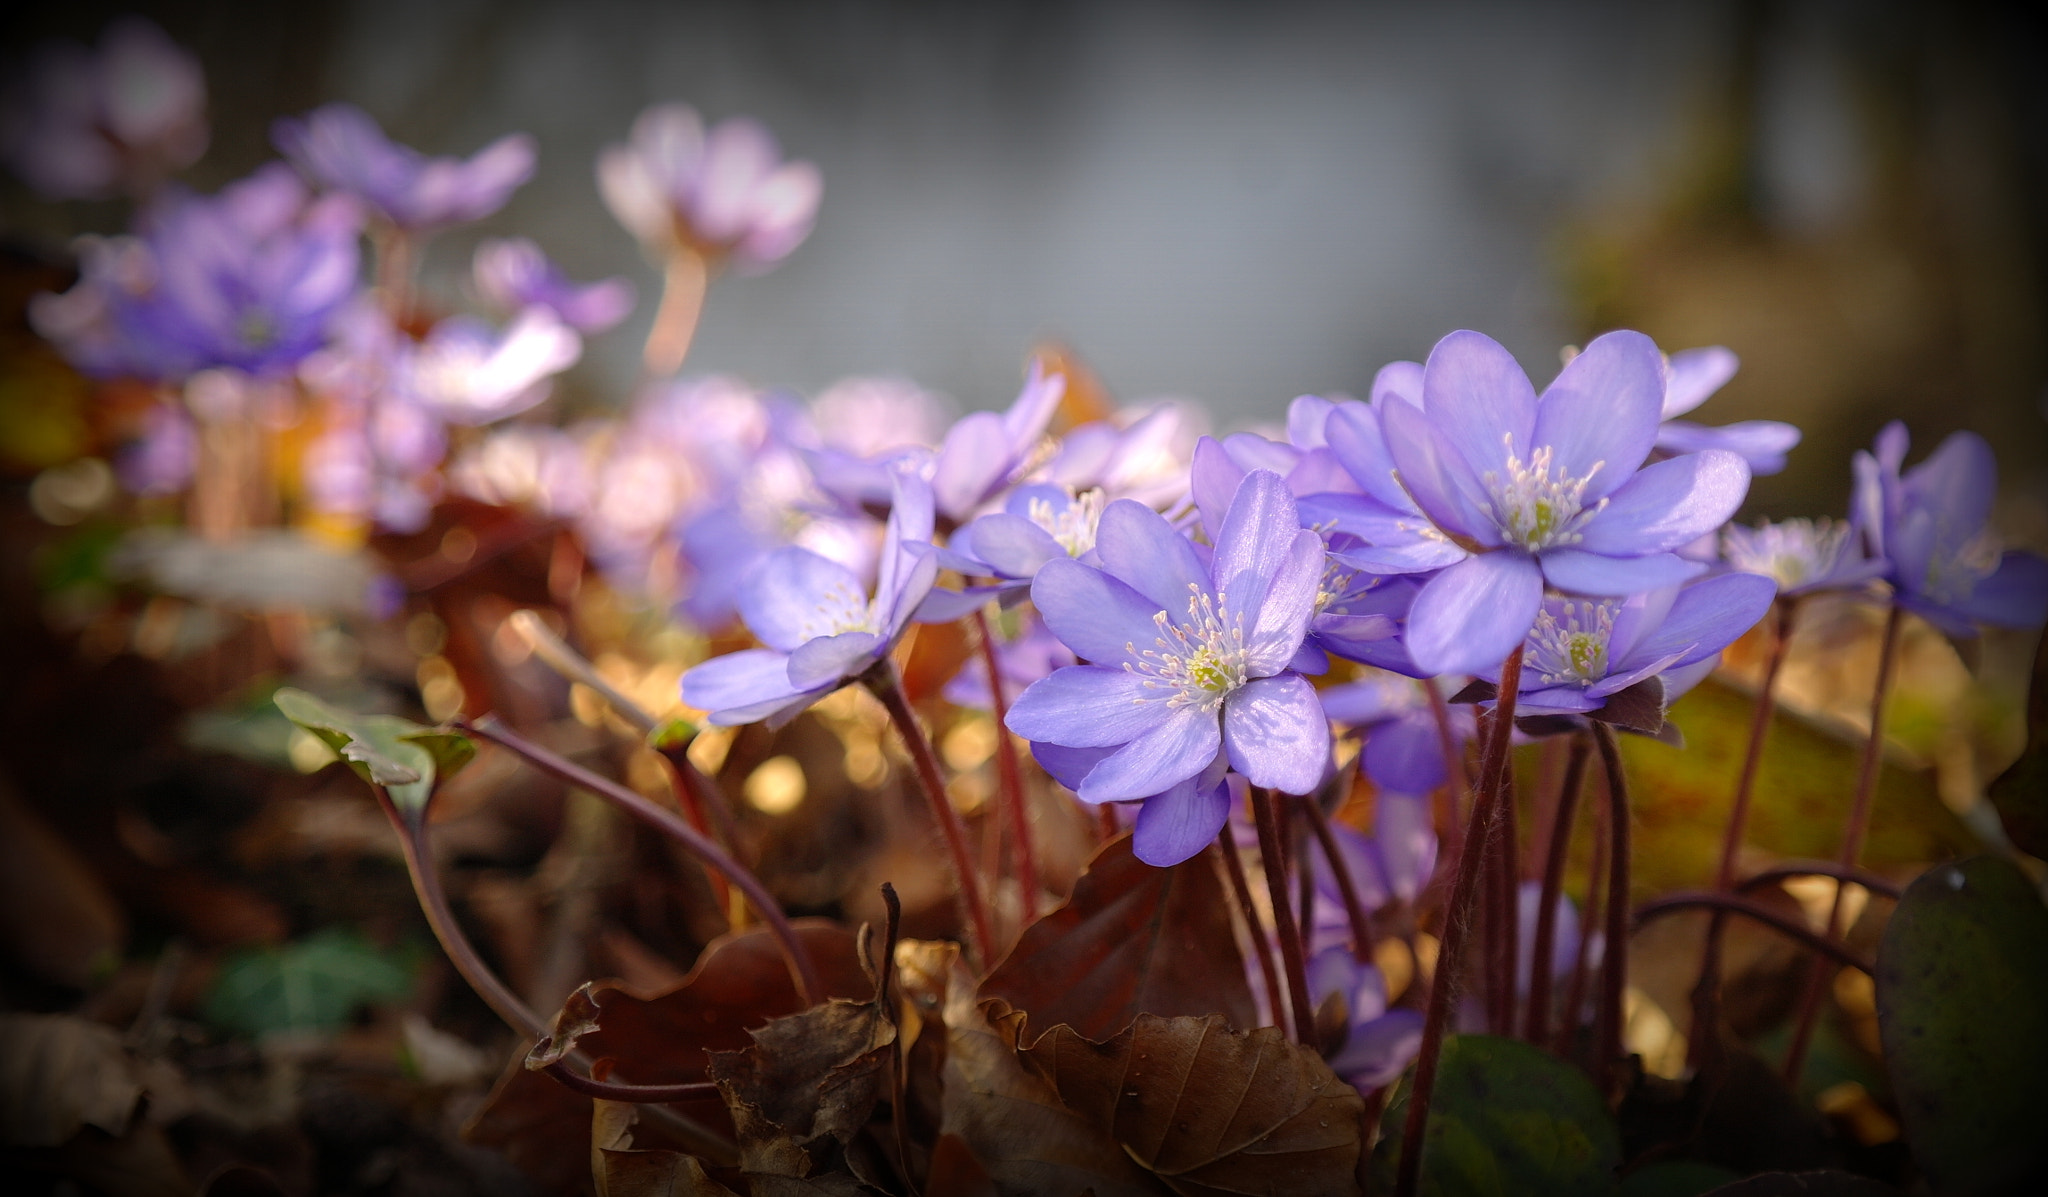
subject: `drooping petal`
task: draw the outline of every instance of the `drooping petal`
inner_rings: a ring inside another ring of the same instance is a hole
[[[1059,670],[1027,687],[1007,713],[1006,727],[1027,739],[1078,748],[1096,748],[1121,745],[1141,738],[1175,715],[1158,692],[1147,688],[1144,676],[1127,670],[1096,666],[1070,666]]]
[[[1730,380],[1739,369],[1739,358],[1725,347],[1713,346],[1680,351],[1671,355],[1667,368],[1664,397],[1661,414],[1665,420],[1695,409]]]
[[[1707,579],[1680,590],[1662,621],[1639,640],[1624,656],[1610,665],[1610,673],[1621,675],[1676,653],[1680,656],[1666,665],[1685,665],[1717,653],[1742,635],[1767,613],[1776,594],[1775,582],[1765,576],[1738,572]]]
[[[1220,595],[1229,611],[1248,618],[1257,613],[1283,564],[1288,560],[1300,525],[1296,506],[1281,477],[1270,470],[1256,470],[1246,475],[1232,500],[1216,542],[1211,568]]]
[[[1328,1060],[1331,1070],[1362,1092],[1370,1092],[1398,1078],[1418,1054],[1423,1036],[1424,1016],[1420,1011],[1404,1008],[1394,1010],[1352,1028],[1344,1046]]]
[[[839,681],[858,673],[875,662],[884,643],[883,637],[873,632],[849,632],[836,635],[819,637],[806,642],[790,654],[787,670],[789,682],[794,689],[804,690]]]
[[[1171,709],[1162,704],[1146,704],[1165,710],[1165,719],[1103,760],[1084,780],[1079,793],[1083,800],[1094,803],[1144,798],[1161,793],[1203,771],[1215,757],[1223,735],[1214,714],[1191,707]]]
[[[1154,510],[1133,500],[1119,499],[1105,507],[1097,525],[1096,550],[1105,571],[1175,617],[1186,613],[1189,597],[1211,593],[1209,573],[1194,552],[1191,542]]]
[[[1506,349],[1486,335],[1463,329],[1445,336],[1433,349],[1424,368],[1424,408],[1431,423],[1474,475],[1500,470],[1510,452],[1525,461],[1530,457],[1537,412],[1537,395],[1523,370]]]
[[[1528,635],[1541,602],[1544,575],[1533,558],[1510,549],[1475,555],[1444,570],[1429,581],[1417,595],[1409,614],[1405,642],[1415,664],[1427,674],[1484,672],[1492,669]]]
[[[1746,497],[1751,474],[1743,458],[1723,450],[1708,450],[1656,463],[1644,468],[1608,497],[1607,505],[1586,524],[1577,547],[1595,553],[1630,556],[1674,550],[1725,524]]]
[[[1137,816],[1133,834],[1133,853],[1141,860],[1158,867],[1170,867],[1191,858],[1218,839],[1232,809],[1228,789],[1218,770],[1212,782],[1208,770],[1145,800]]]
[[[1031,586],[1032,599],[1047,626],[1060,641],[1084,660],[1109,663],[1131,660],[1132,645],[1140,652],[1150,649],[1161,633],[1153,617],[1162,610],[1154,603],[1101,570],[1067,559],[1056,559],[1040,569]]]
[[[1656,439],[1664,390],[1664,364],[1655,344],[1640,332],[1618,331],[1599,336],[1569,363],[1538,399],[1533,444],[1551,447],[1553,468],[1568,478],[1587,478],[1585,501],[1593,502],[1619,488],[1645,459]]]
[[[1306,529],[1297,530],[1263,600],[1254,610],[1239,610],[1250,623],[1246,644],[1246,669],[1255,677],[1284,670],[1308,631],[1324,569],[1326,551],[1321,535]]]
[[[1098,764],[1113,752],[1113,747],[1073,748],[1044,741],[1034,741],[1029,745],[1032,756],[1056,782],[1070,790],[1077,791],[1086,775]]]
[[[1659,553],[1634,557],[1613,557],[1571,549],[1553,549],[1542,554],[1540,559],[1543,576],[1557,589],[1571,593],[1594,596],[1623,596],[1660,587],[1678,585],[1705,572],[1708,567],[1705,563],[1688,560],[1671,553]]]
[[[801,699],[804,693],[788,681],[788,659],[785,654],[765,649],[753,649],[714,658],[685,672],[680,686],[684,703],[707,711],[710,723],[727,726],[756,722]]]
[[[998,599],[1005,591],[1014,588],[999,586],[969,587],[959,591],[936,587],[929,591],[917,608],[913,617],[916,622],[927,624],[943,624],[957,621],[983,609],[989,601]]]
[[[1296,674],[1253,679],[1231,694],[1224,703],[1224,737],[1232,766],[1254,784],[1294,794],[1308,794],[1322,779],[1329,757],[1331,740],[1327,718],[1310,682]]]
[[[1448,775],[1441,741],[1433,720],[1425,714],[1418,713],[1382,723],[1368,732],[1362,755],[1363,768],[1377,786],[1397,791],[1426,793],[1443,784]]]
[[[869,616],[867,597],[860,579],[841,564],[804,548],[786,547],[770,553],[757,565],[737,596],[736,605],[747,627],[765,644],[786,654],[812,638],[866,625]]]
[[[1786,464],[1786,454],[1802,440],[1802,431],[1793,424],[1768,420],[1752,420],[1711,427],[1683,420],[1671,420],[1660,426],[1655,448],[1669,455],[1689,454],[1712,448],[1734,452],[1749,464],[1754,475],[1763,476],[1782,472]]]

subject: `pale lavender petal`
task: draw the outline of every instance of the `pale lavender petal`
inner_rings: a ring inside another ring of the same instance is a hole
[[[788,679],[786,654],[755,648],[708,660],[685,673],[681,685],[683,702],[707,711],[709,722],[722,726],[740,725],[764,719],[805,698],[805,693],[792,686]]]
[[[1300,462],[1301,452],[1292,446],[1252,432],[1236,432],[1223,437],[1221,443],[1226,452],[1246,471],[1264,469],[1284,476]]]
[[[1145,705],[1163,710],[1165,717],[1146,732],[1103,760],[1086,778],[1078,793],[1083,800],[1094,803],[1144,798],[1158,794],[1202,772],[1215,757],[1223,735],[1214,714],[1191,707],[1168,709],[1163,702]]]
[[[1423,1035],[1424,1016],[1421,1012],[1404,1008],[1397,1009],[1352,1028],[1344,1046],[1328,1062],[1333,1071],[1364,1094],[1393,1082],[1418,1055]]]
[[[752,572],[735,601],[745,625],[765,644],[787,654],[811,639],[845,628],[862,626],[868,618],[867,597],[860,579],[841,564],[802,548],[786,547],[769,554]]]
[[[790,684],[797,690],[805,690],[842,680],[874,663],[885,644],[884,637],[872,632],[849,632],[813,639],[800,646],[790,654],[787,672]]]
[[[1347,472],[1367,493],[1390,509],[1414,518],[1415,505],[1395,477],[1395,463],[1386,443],[1378,412],[1361,406],[1344,405],[1332,413],[1325,427],[1330,450]]]
[[[1071,791],[1077,791],[1088,773],[1114,751],[1111,747],[1074,748],[1043,741],[1032,741],[1029,746],[1032,756],[1053,779]]]
[[[1681,351],[1671,355],[1666,371],[1665,388],[1661,416],[1666,419],[1681,415],[1697,407],[1729,381],[1737,371],[1740,359],[1725,347],[1714,346]]]
[[[1972,432],[1958,432],[1946,438],[1935,451],[1901,478],[1906,504],[1935,511],[1942,526],[1941,547],[1952,550],[1976,535],[1989,519],[1996,490],[1997,470],[1995,456],[1983,438]]]
[[[1034,360],[1019,395],[1003,416],[1004,431],[1013,453],[1035,442],[1044,432],[1065,393],[1066,377],[1060,373],[1046,374],[1040,361]]]
[[[1537,411],[1537,397],[1524,371],[1504,347],[1486,335],[1462,329],[1443,338],[1432,350],[1424,369],[1424,408],[1431,423],[1474,475],[1499,470],[1510,452],[1527,462],[1531,451]],[[1400,409],[1397,404],[1382,411],[1383,417]]]
[[[1708,450],[1649,465],[1608,497],[1607,505],[1585,525],[1578,547],[1590,552],[1629,556],[1677,549],[1725,524],[1746,497],[1751,471],[1740,456],[1721,450]]]
[[[1373,574],[1394,575],[1422,573],[1446,568],[1472,556],[1466,550],[1445,539],[1424,538],[1405,544],[1353,548],[1331,554],[1338,560],[1348,566]]]
[[[958,591],[941,588],[933,588],[917,607],[914,618],[917,622],[927,624],[941,624],[955,622],[983,609],[988,602],[997,598],[1007,588],[999,586],[971,587]]]
[[[1664,619],[1609,668],[1613,674],[1624,674],[1675,653],[1679,656],[1665,666],[1688,664],[1715,654],[1746,632],[1769,611],[1777,589],[1767,576],[1737,572],[1707,579],[1680,590]]]
[[[1342,466],[1333,451],[1325,446],[1305,452],[1294,468],[1284,476],[1290,491],[1297,496],[1325,493],[1356,493],[1361,489],[1359,485]]]
[[[1254,676],[1276,673],[1285,668],[1306,635],[1321,583],[1326,555],[1323,539],[1314,531],[1299,529],[1293,537],[1287,553],[1261,601],[1254,610],[1235,609],[1250,623],[1246,644],[1246,669]]]
[[[2009,552],[2004,554],[1997,572],[1978,582],[1968,598],[1954,604],[1955,608],[1972,619],[1996,626],[2021,629],[2039,627],[2048,617],[2048,562],[2030,553]]]
[[[1390,678],[1372,677],[1367,679],[1322,690],[1319,696],[1330,719],[1340,725],[1358,727],[1376,723],[1410,713],[1420,705],[1421,696],[1412,682]]]
[[[1787,453],[1802,439],[1802,430],[1788,423],[1766,420],[1752,420],[1711,427],[1673,419],[1660,426],[1655,446],[1660,452],[1675,456],[1712,448],[1732,451],[1749,463],[1753,474],[1769,476],[1785,469]]]
[[[1600,709],[1604,704],[1602,699],[1590,695],[1588,690],[1574,684],[1520,691],[1517,701],[1517,712],[1523,714],[1577,714]]]
[[[1428,792],[1443,784],[1448,776],[1440,737],[1432,719],[1425,714],[1418,713],[1388,721],[1369,730],[1362,753],[1362,764],[1368,776],[1380,788],[1405,792]]]
[[[1031,585],[1032,598],[1049,630],[1081,659],[1102,662],[1121,662],[1132,659],[1133,645],[1138,653],[1150,649],[1162,632],[1153,618],[1161,609],[1128,586],[1101,571],[1068,559],[1053,560],[1040,570]]]
[[[1388,363],[1377,372],[1370,392],[1371,404],[1376,407],[1390,400],[1399,401],[1420,408],[1424,391],[1424,366],[1420,363],[1404,360]]]
[[[1377,795],[1373,831],[1388,889],[1402,900],[1412,902],[1433,871],[1438,847],[1432,824],[1429,799],[1424,795],[1384,791]]]
[[[1289,404],[1287,420],[1288,440],[1293,447],[1305,451],[1321,447],[1326,444],[1325,425],[1336,405],[1331,399],[1315,395],[1300,395]]]
[[[1380,409],[1380,420],[1387,448],[1396,466],[1396,480],[1420,511],[1442,529],[1493,545],[1499,543],[1498,530],[1480,501],[1478,477],[1436,431],[1428,414],[1404,403],[1392,403]]]
[[[1409,614],[1405,644],[1416,665],[1428,674],[1459,673],[1476,674],[1492,670],[1526,637],[1534,622],[1542,597],[1543,573],[1531,557],[1510,549],[1475,555],[1444,570],[1429,581],[1417,595]]]
[[[1307,794],[1321,781],[1329,758],[1331,741],[1328,720],[1311,684],[1299,675],[1289,674],[1252,680],[1227,697],[1224,707],[1225,738],[1232,767],[1256,785],[1294,794]]]
[[[1011,465],[1011,447],[1004,430],[1002,417],[993,412],[975,412],[959,420],[947,433],[940,450],[931,482],[935,508],[957,521],[965,518],[1003,481]]]
[[[1613,557],[1570,549],[1553,549],[1540,556],[1542,575],[1557,589],[1571,593],[1595,596],[1624,596],[1660,587],[1678,585],[1705,572],[1708,566],[1670,553],[1658,553],[1635,557]]]
[[[1176,714],[1158,692],[1147,688],[1145,677],[1130,671],[1100,666],[1068,666],[1028,686],[1007,713],[1006,727],[1026,739],[1079,748],[1095,748],[1121,745],[1140,738]]]
[[[1170,867],[1192,858],[1218,839],[1231,811],[1229,793],[1220,776],[1207,785],[1206,774],[1193,777],[1145,800],[1138,813],[1133,834],[1133,854],[1155,867]]]
[[[962,530],[971,536],[968,550],[976,559],[994,570],[997,576],[1029,579],[1048,561],[1067,556],[1067,552],[1049,532],[1031,521],[1005,512],[999,512],[980,517]],[[956,533],[955,548],[959,547]]]
[[[1098,521],[1095,548],[1104,569],[1173,617],[1186,614],[1192,596],[1211,594],[1209,572],[1195,554],[1189,540],[1152,509],[1130,499],[1119,499],[1105,507]]]
[[[1654,343],[1641,333],[1617,330],[1595,339],[1563,369],[1538,400],[1534,434],[1534,445],[1553,449],[1553,469],[1565,477],[1589,478],[1584,500],[1595,502],[1623,484],[1647,456],[1656,439],[1664,387],[1664,363]]]
[[[1264,469],[1248,473],[1232,500],[1215,544],[1212,572],[1227,610],[1247,617],[1255,614],[1261,607],[1277,573],[1292,554],[1299,523],[1297,508],[1280,475]]]
[[[1213,542],[1219,533],[1231,499],[1247,473],[1214,438],[1204,436],[1197,441],[1190,469],[1190,491],[1201,517],[1202,526]]]
[[[928,544],[909,544],[899,550],[892,589],[877,593],[874,618],[876,624],[892,646],[918,612],[935,585],[939,570],[938,551]]]

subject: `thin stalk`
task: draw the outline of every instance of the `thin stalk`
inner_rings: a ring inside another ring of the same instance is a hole
[[[1775,689],[1788,651],[1798,597],[1778,599],[1771,651],[1754,705],[1747,748],[1737,784],[1716,870],[1714,888],[1720,893],[1732,889],[1737,855],[1744,838],[1763,750],[1775,709]],[[1699,976],[1692,995],[1693,1016],[1688,1042],[1688,1060],[1698,1063],[1707,1060],[1719,1023],[1722,930],[1729,912],[1718,906],[1713,912],[1703,946]]]
[[[1355,961],[1371,962],[1374,940],[1370,918],[1358,893],[1355,882],[1336,842],[1326,814],[1315,800],[1305,798],[1301,804],[1311,831],[1318,843],[1340,892],[1352,930],[1352,950]]]
[[[1461,857],[1464,812],[1459,809],[1459,795],[1472,792],[1472,781],[1464,755],[1460,750],[1448,702],[1433,682],[1426,681],[1421,684],[1427,696],[1446,770],[1446,784],[1441,790],[1443,797],[1436,819],[1447,856],[1454,859]]]
[[[1481,787],[1474,798],[1465,836],[1456,855],[1455,878],[1446,908],[1442,940],[1430,988],[1424,1027],[1405,1125],[1395,1191],[1398,1197],[1415,1197],[1420,1179],[1421,1157],[1435,1078],[1455,996],[1483,859],[1485,840],[1495,819],[1506,769],[1514,705],[1522,669],[1523,646],[1519,645],[1503,660],[1495,718],[1490,725],[1481,764]]]
[[[1704,908],[1749,918],[1798,941],[1817,954],[1824,955],[1843,965],[1871,974],[1875,964],[1858,956],[1845,945],[1825,937],[1802,923],[1760,903],[1733,894],[1714,892],[1679,892],[1645,903],[1634,910],[1633,926],[1638,929],[1657,918],[1681,911]]]
[[[1587,900],[1581,920],[1581,929],[1555,1047],[1558,1056],[1569,1058],[1575,1055],[1580,1018],[1584,1008],[1589,971],[1588,961],[1594,928],[1600,924],[1605,905],[1606,855],[1610,846],[1606,830],[1608,819],[1608,804],[1603,802],[1594,806],[1592,855],[1589,863]]]
[[[1007,729],[1006,720],[1008,706],[991,628],[984,611],[976,611],[973,618],[980,640],[982,657],[989,676],[989,686],[996,733],[996,757],[1001,805],[1008,818],[1021,897],[1021,918],[1024,925],[1030,925],[1037,918],[1038,896],[1037,868],[1019,759],[1015,741]]]
[[[719,1096],[718,1085],[709,1081],[661,1085],[640,1085],[603,1081],[578,1073],[564,1061],[558,1061],[540,1070],[574,1092],[598,1099],[643,1104],[657,1104],[685,1101]]]
[[[1532,964],[1523,1037],[1533,1045],[1548,1042],[1554,951],[1557,917],[1572,830],[1590,748],[1585,733],[1573,733],[1570,739],[1569,754],[1558,794],[1547,852],[1532,947]],[[1582,935],[1591,928],[1582,928]]]
[[[662,299],[643,348],[643,363],[646,375],[651,380],[666,379],[677,373],[688,353],[701,313],[709,276],[707,264],[701,253],[689,246],[679,244],[672,248],[665,263]]]
[[[1315,947],[1314,942],[1316,889],[1308,847],[1301,832],[1296,829],[1288,796],[1277,798],[1276,818],[1280,826],[1283,839],[1289,846],[1289,862],[1295,873],[1298,902],[1298,928],[1304,960],[1313,959]]]
[[[1861,762],[1856,790],[1836,863],[1843,869],[1855,868],[1867,836],[1872,805],[1881,772],[1885,709],[1894,678],[1895,665],[1904,612],[1895,600],[1889,609],[1881,643],[1879,668],[1872,701],[1870,731]],[[1793,1034],[1784,1065],[1784,1077],[1796,1090],[1811,1042],[1827,972],[1818,957],[1810,959]],[[1842,934],[1844,885],[1837,883],[1824,936],[1832,942]]]
[[[395,326],[404,329],[411,317],[413,281],[416,261],[416,245],[412,235],[388,224],[371,237],[376,258],[375,271],[386,315]]]
[[[1494,926],[1491,936],[1493,953],[1490,964],[1490,1023],[1494,1035],[1513,1034],[1518,958],[1519,915],[1519,863],[1516,798],[1512,767],[1506,772],[1490,852],[1494,870],[1492,922]]]
[[[1273,912],[1275,931],[1286,970],[1295,1041],[1311,1045],[1314,1038],[1314,1019],[1307,987],[1305,956],[1287,888],[1286,865],[1280,825],[1272,795],[1262,787],[1252,786],[1250,791],[1254,817],[1257,826],[1261,856]]]
[[[1273,956],[1272,945],[1266,936],[1253,899],[1246,874],[1227,822],[1214,846],[1222,860],[1248,934],[1264,986],[1269,1010],[1276,1026],[1281,1023],[1283,998],[1281,991],[1278,966]]]
[[[746,896],[778,943],[790,969],[801,1001],[808,1007],[824,1000],[825,992],[809,954],[792,929],[786,916],[758,878],[718,845],[677,814],[651,802],[624,786],[591,772],[513,732],[490,716],[474,721],[458,719],[455,726],[506,748],[559,780],[603,798],[676,840],[706,865],[720,873]]]
[[[941,827],[957,878],[961,902],[966,909],[976,952],[985,968],[994,964],[995,943],[990,915],[969,850],[964,827],[945,790],[936,754],[903,692],[894,662],[884,660],[862,677],[863,681],[884,705],[914,765],[914,770],[934,817]]]
[[[1601,967],[1601,996],[1596,1019],[1594,1079],[1602,1095],[1610,1094],[1614,1067],[1622,1060],[1622,1025],[1627,968],[1631,852],[1629,798],[1615,733],[1607,723],[1593,722],[1592,729],[1606,775],[1609,804],[1609,860],[1608,901]]]
[[[1902,899],[1903,889],[1887,878],[1866,869],[1818,862],[1794,862],[1751,875],[1735,887],[1735,892],[1743,893],[1788,879],[1800,877],[1826,877],[1857,885],[1894,901]]]

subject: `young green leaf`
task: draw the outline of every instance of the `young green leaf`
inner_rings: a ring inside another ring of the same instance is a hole
[[[385,788],[398,808],[415,817],[423,810],[437,780],[447,778],[467,764],[475,755],[474,743],[458,733],[430,728],[394,716],[378,714],[366,715],[340,711],[303,690],[288,687],[277,690],[273,700],[287,718],[325,741],[366,781]]]
[[[329,1032],[339,1028],[359,1006],[403,997],[411,985],[411,970],[352,931],[332,927],[289,945],[242,953],[224,963],[205,1006],[209,1021],[253,1036],[281,1032]]]

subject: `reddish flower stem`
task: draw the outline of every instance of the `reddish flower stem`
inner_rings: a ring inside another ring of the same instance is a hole
[[[1443,796],[1435,817],[1447,858],[1460,859],[1465,812],[1460,809],[1459,796],[1471,794],[1472,781],[1464,754],[1459,748],[1449,705],[1434,683],[1427,680],[1421,684],[1427,696],[1446,770],[1446,783],[1439,791]]]
[[[1279,977],[1279,968],[1273,956],[1272,947],[1259,918],[1242,862],[1232,836],[1232,830],[1227,822],[1214,847],[1221,859],[1244,921],[1264,986],[1269,1010],[1276,1026],[1281,1024],[1283,999]]]
[[[1904,612],[1895,600],[1889,609],[1881,642],[1879,668],[1872,698],[1870,731],[1861,762],[1857,785],[1836,863],[1845,870],[1856,867],[1868,832],[1872,805],[1881,773],[1885,709],[1894,678],[1896,659]],[[1817,956],[1810,958],[1783,1072],[1788,1085],[1797,1088],[1810,1044],[1828,971]],[[1824,935],[1830,941],[1836,940],[1846,930],[1841,926],[1845,886],[1837,882]]]
[[[1607,776],[1609,805],[1608,901],[1601,967],[1601,994],[1596,1019],[1594,1079],[1602,1095],[1611,1095],[1614,1070],[1622,1058],[1622,1038],[1629,930],[1631,853],[1629,798],[1615,733],[1609,724],[1593,722],[1593,736]]]
[[[1828,957],[1842,965],[1871,974],[1875,964],[1856,955],[1843,944],[1823,936],[1802,923],[1758,902],[1732,894],[1716,892],[1682,892],[1668,895],[1639,906],[1634,912],[1633,926],[1638,929],[1657,918],[1681,911],[1704,908],[1749,918],[1798,941],[1814,952]]]
[[[1557,799],[1547,852],[1532,948],[1532,964],[1523,1037],[1532,1044],[1548,1043],[1557,914],[1573,826],[1590,748],[1584,733],[1574,733],[1571,737],[1568,756]]]
[[[1503,778],[1503,792],[1489,850],[1492,867],[1491,944],[1492,952],[1488,969],[1489,1023],[1493,1034],[1513,1035],[1518,957],[1519,916],[1518,911],[1519,882],[1518,823],[1512,765]]]
[[[1010,825],[1017,879],[1021,896],[1021,920],[1024,925],[1030,925],[1037,918],[1039,897],[1035,851],[1032,841],[1027,802],[1016,743],[1006,725],[1007,703],[991,627],[983,611],[975,611],[973,618],[980,640],[981,653],[987,670],[996,736],[996,759],[1001,803]]]
[[[709,278],[708,265],[703,255],[691,246],[678,244],[670,250],[665,264],[662,298],[643,348],[643,367],[649,381],[671,378],[680,368],[690,348],[701,313]]]
[[[1298,1043],[1313,1044],[1314,1024],[1311,1001],[1307,990],[1306,963],[1300,936],[1287,888],[1286,860],[1280,823],[1271,792],[1254,785],[1250,790],[1254,818],[1257,826],[1262,863],[1273,911],[1275,930],[1287,976],[1294,1037]]]
[[[936,753],[903,692],[900,678],[893,662],[885,660],[862,676],[863,682],[885,706],[913,764],[915,774],[929,806],[944,835],[958,883],[960,899],[966,910],[974,949],[983,968],[992,967],[996,960],[991,918],[970,853],[963,825],[946,792]]]
[[[1579,940],[1554,1050],[1562,1057],[1570,1058],[1576,1054],[1577,1034],[1585,1004],[1587,980],[1589,975],[1588,960],[1594,928],[1600,924],[1605,905],[1606,887],[1606,858],[1611,846],[1607,830],[1609,805],[1603,801],[1592,808],[1594,817],[1592,855],[1589,865],[1587,902],[1581,919]]]
[[[1370,917],[1363,904],[1348,866],[1337,844],[1327,815],[1312,798],[1304,798],[1300,804],[1340,892],[1352,930],[1352,949],[1355,961],[1371,962],[1374,940]]]
[[[1490,725],[1481,764],[1481,787],[1475,796],[1462,845],[1456,855],[1455,878],[1446,907],[1442,940],[1429,994],[1424,1027],[1404,1130],[1395,1190],[1397,1197],[1415,1197],[1420,1180],[1422,1155],[1432,1092],[1455,997],[1483,860],[1485,842],[1497,813],[1506,769],[1514,705],[1522,669],[1523,647],[1519,645],[1503,660],[1495,718]]]

